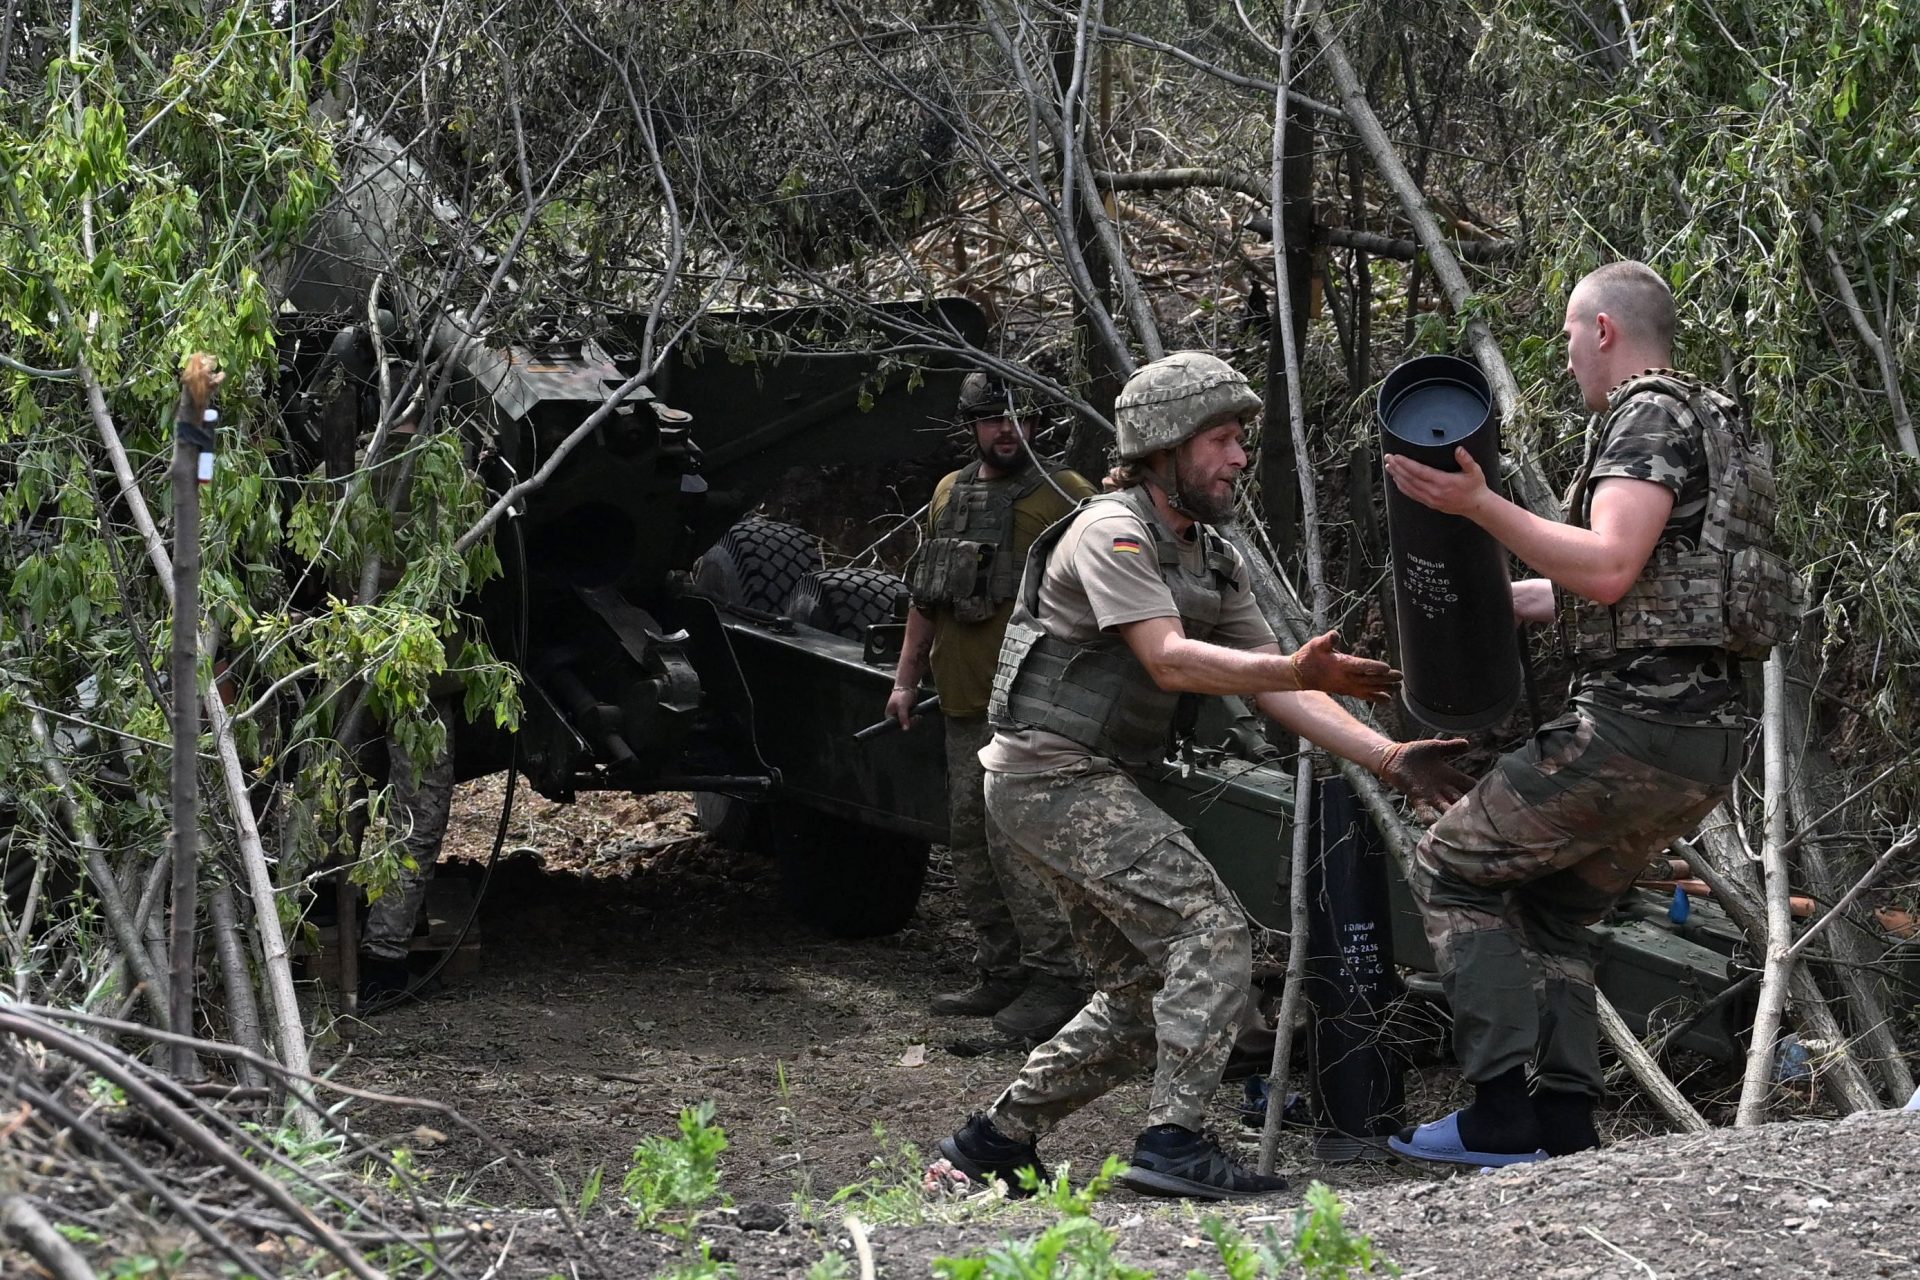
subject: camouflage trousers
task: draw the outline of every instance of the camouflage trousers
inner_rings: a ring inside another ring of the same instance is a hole
[[[1416,849],[1412,887],[1453,1013],[1455,1053],[1468,1080],[1480,1083],[1530,1062],[1543,1088],[1599,1095],[1603,1082],[1598,1058],[1593,939],[1587,927],[1605,917],[1653,858],[1690,831],[1725,797],[1741,762],[1745,734],[1737,728],[1665,725],[1598,708],[1586,708],[1542,727],[1525,746],[1508,754],[1431,828]]]
[[[1043,973],[1073,984],[1080,981],[1080,968],[1063,913],[1053,893],[1038,872],[1012,853],[996,825],[988,819],[984,797],[985,772],[977,756],[994,734],[985,717],[946,717],[947,788],[951,853],[957,887],[976,938],[975,966],[984,976],[1013,977],[1025,972]]]
[[[1147,1123],[1199,1127],[1221,1077],[1247,1003],[1251,963],[1251,937],[1242,908],[1176,821],[1146,799],[1129,777],[1102,759],[1035,774],[988,774],[986,807],[1020,856],[1045,876],[1058,897],[1096,994],[1050,1041],[1038,1047],[987,1114],[1009,1136],[1035,1140],[1079,1108],[1151,1066],[1153,1081]]]
[[[436,701],[434,708],[448,728],[447,748],[424,769],[416,769],[406,752],[389,735],[388,742],[392,826],[399,832],[410,866],[403,864],[396,882],[371,903],[361,939],[361,950],[368,956],[384,960],[406,959],[447,827],[454,784],[451,722],[446,708]]]

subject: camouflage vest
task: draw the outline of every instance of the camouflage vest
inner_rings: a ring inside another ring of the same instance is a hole
[[[961,470],[936,521],[933,536],[920,548],[906,574],[915,605],[926,611],[935,606],[947,606],[960,623],[978,623],[991,618],[1001,605],[1016,595],[1027,555],[1014,547],[1015,506],[1047,483],[1054,471],[1036,467],[1023,477],[983,480],[978,476],[982,465],[977,460]]]
[[[1073,644],[1046,633],[1039,620],[1040,588],[1053,550],[1076,516],[1099,504],[1115,504],[1140,516],[1153,542],[1154,563],[1170,590],[1187,636],[1208,640],[1219,625],[1227,594],[1234,588],[1236,560],[1223,538],[1208,526],[1196,525],[1209,573],[1203,583],[1180,571],[1180,545],[1163,526],[1144,486],[1121,491],[1092,497],[1040,535],[1029,551],[1026,572],[1002,646],[989,709],[989,722],[997,729],[1035,729],[1057,734],[1130,768],[1145,767],[1166,758],[1181,694],[1161,689],[1119,636],[1105,635],[1090,644]]]
[[[1802,578],[1772,550],[1776,497],[1770,445],[1749,432],[1740,408],[1729,398],[1672,370],[1653,370],[1634,377],[1616,393],[1615,406],[1649,393],[1701,438],[1708,468],[1708,492],[1699,542],[1692,546],[1659,545],[1628,592],[1611,607],[1568,594],[1560,625],[1573,659],[1605,660],[1624,650],[1716,646],[1744,658],[1764,658],[1774,645],[1790,643],[1797,632],[1806,589]],[[1603,439],[1597,431],[1569,496],[1568,511],[1584,527],[1590,527],[1591,475]]]

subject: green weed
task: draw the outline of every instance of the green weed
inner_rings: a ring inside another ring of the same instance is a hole
[[[830,1251],[809,1267],[806,1273],[806,1280],[849,1280],[854,1274],[854,1269],[845,1257],[837,1251]]]
[[[603,1188],[603,1166],[596,1165],[586,1177],[576,1207],[576,1216],[584,1219],[598,1202]]]
[[[690,1238],[700,1209],[719,1196],[720,1172],[717,1158],[729,1146],[724,1131],[714,1123],[714,1105],[709,1101],[680,1111],[677,1137],[652,1135],[635,1147],[631,1166],[622,1183],[623,1194],[636,1215],[636,1226],[656,1228],[684,1239]]]
[[[1093,1205],[1128,1168],[1127,1162],[1116,1156],[1108,1156],[1101,1169],[1081,1189],[1075,1190],[1069,1181],[1070,1166],[1063,1164],[1053,1179],[1045,1179],[1032,1170],[1024,1169],[1018,1173],[1023,1188],[1035,1193],[1037,1201],[1068,1217],[1087,1217]]]
[[[1036,1236],[1021,1241],[1005,1240],[982,1255],[936,1258],[932,1264],[934,1275],[944,1280],[1154,1280],[1151,1272],[1125,1264],[1113,1258],[1114,1238],[1110,1231],[1090,1216],[1065,1217]]]
[[[1036,1195],[1036,1203],[1060,1215],[1060,1220],[1035,1236],[1019,1241],[1008,1239],[981,1255],[937,1258],[933,1264],[934,1274],[944,1280],[1152,1280],[1152,1274],[1113,1258],[1114,1238],[1110,1231],[1091,1216],[1091,1208],[1127,1166],[1119,1157],[1109,1157],[1098,1173],[1077,1191],[1071,1184],[1068,1167],[1063,1165],[1056,1176],[1048,1180],[1029,1170],[1022,1170],[1021,1183]]]
[[[102,1275],[104,1280],[161,1280],[176,1273],[186,1260],[184,1252],[176,1249],[169,1252],[165,1259],[143,1254],[115,1260]]]
[[[923,1187],[924,1165],[918,1148],[912,1143],[892,1143],[883,1125],[875,1123],[872,1131],[881,1151],[868,1162],[873,1175],[863,1181],[840,1188],[828,1200],[828,1205],[853,1213],[869,1225],[914,1225],[927,1221],[927,1198]]]
[[[1399,1267],[1376,1252],[1370,1237],[1355,1232],[1345,1224],[1346,1207],[1329,1187],[1317,1181],[1310,1185],[1303,1205],[1294,1212],[1289,1237],[1284,1240],[1274,1226],[1268,1226],[1259,1243],[1215,1215],[1205,1218],[1201,1228],[1217,1249],[1227,1280],[1277,1280],[1297,1274],[1309,1280],[1349,1280],[1353,1275],[1399,1274]],[[1189,1272],[1190,1280],[1203,1273]]]
[[[716,1260],[712,1257],[710,1241],[701,1240],[698,1247],[698,1257],[661,1273],[660,1280],[727,1280],[735,1275],[736,1269],[733,1264]]]

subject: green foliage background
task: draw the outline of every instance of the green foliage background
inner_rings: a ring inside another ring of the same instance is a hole
[[[1899,3],[1828,0],[1815,4],[1682,0],[1637,12],[1632,39],[1609,48],[1568,4],[1513,0],[1488,6],[1476,61],[1501,79],[1530,142],[1520,203],[1532,210],[1535,236],[1517,270],[1487,283],[1497,330],[1535,404],[1564,402],[1563,354],[1552,338],[1571,282],[1610,257],[1640,257],[1668,275],[1681,309],[1681,357],[1688,367],[1736,387],[1776,448],[1783,501],[1780,534],[1796,560],[1810,571],[1822,609],[1811,667],[1842,702],[1824,708],[1837,752],[1881,760],[1902,754],[1920,642],[1913,501],[1920,490],[1920,460],[1902,453],[1877,365],[1840,306],[1826,250],[1835,251],[1912,396],[1920,242],[1915,239],[1916,162],[1910,124],[1920,107],[1920,9]],[[1578,436],[1549,428],[1540,435],[1564,473],[1578,452]],[[1816,237],[1809,213],[1818,214],[1826,239]]]
[[[409,503],[425,516],[398,529],[370,485],[343,509],[343,485],[295,470],[277,396],[278,280],[286,258],[338,187],[334,127],[315,106],[336,90],[358,40],[351,10],[300,20],[288,6],[108,3],[25,7],[0,98],[0,349],[6,410],[0,417],[0,525],[6,610],[0,616],[0,793],[11,810],[3,838],[59,856],[67,829],[54,816],[55,787],[26,742],[35,705],[126,730],[136,741],[61,722],[60,743],[78,800],[129,883],[136,885],[165,849],[167,753],[147,748],[168,738],[164,665],[171,620],[166,596],[117,485],[100,423],[111,423],[149,509],[167,537],[166,481],[178,372],[188,352],[211,352],[224,370],[218,465],[203,493],[203,615],[234,712],[281,685],[238,729],[242,752],[260,784],[254,802],[271,813],[279,882],[291,886],[340,837],[350,807],[371,816],[360,874],[377,885],[399,857],[380,795],[360,796],[355,766],[329,737],[354,692],[420,757],[436,747],[440,723],[426,714],[428,685],[451,672],[506,723],[517,707],[510,672],[452,628],[452,601],[498,567],[488,546],[454,557],[451,542],[480,511],[481,491],[451,438],[423,438],[411,468]],[[303,572],[353,569],[374,552],[406,566],[398,586],[374,600],[333,599],[317,609],[292,603]],[[231,855],[231,831],[215,774],[203,770],[210,845]],[[57,989],[16,993],[79,1002],[114,994],[84,965]]]

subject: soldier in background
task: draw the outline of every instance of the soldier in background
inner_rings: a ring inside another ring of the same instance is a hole
[[[1746,733],[1738,663],[1792,637],[1799,580],[1770,551],[1773,508],[1770,451],[1750,434],[1738,406],[1715,388],[1670,368],[1676,316],[1671,292],[1657,272],[1630,260],[1601,267],[1577,284],[1566,307],[1568,366],[1589,409],[1605,414],[1571,494],[1568,524],[1542,519],[1494,493],[1464,448],[1455,474],[1389,455],[1386,465],[1400,491],[1430,507],[1471,519],[1544,577],[1513,583],[1514,613],[1524,621],[1553,622],[1561,592],[1574,669],[1573,710],[1504,758],[1418,844],[1413,886],[1453,1010],[1455,1055],[1477,1094],[1471,1106],[1389,1140],[1403,1154],[1446,1162],[1495,1167],[1595,1147],[1592,1106],[1602,1089],[1590,924],[1605,917],[1649,861],[1721,803],[1741,766]]]
[[[407,960],[421,919],[427,891],[447,830],[454,786],[453,727],[455,719],[448,698],[434,697],[430,709],[444,728],[443,748],[433,753],[424,767],[416,766],[394,732],[384,733],[390,781],[390,824],[399,834],[405,858],[391,887],[370,903],[360,939],[359,996],[362,1011],[409,990],[412,976]]]
[[[1035,1144],[1065,1117],[1148,1067],[1154,1071],[1149,1111],[1122,1182],[1143,1193],[1216,1200],[1284,1190],[1285,1180],[1244,1170],[1200,1129],[1249,1001],[1252,938],[1244,911],[1179,823],[1144,796],[1133,776],[1165,759],[1181,693],[1251,695],[1260,712],[1426,803],[1445,806],[1472,783],[1448,763],[1465,742],[1393,743],[1351,716],[1328,693],[1384,700],[1400,679],[1386,664],[1338,653],[1331,633],[1285,655],[1255,603],[1240,555],[1211,526],[1231,519],[1236,480],[1247,464],[1243,424],[1262,404],[1243,377],[1211,354],[1187,350],[1141,366],[1118,397],[1116,491],[1092,499],[1036,542],[1000,655],[989,716],[996,735],[983,753],[988,811],[1019,857],[1052,885],[1099,990],[1074,1018],[1030,1055],[1014,1083],[938,1147],[948,1162],[974,1179],[1011,1178],[1023,1167],[1042,1168]]]
[[[963,380],[955,423],[969,434],[977,457],[940,480],[929,504],[925,541],[908,573],[914,599],[886,713],[907,727],[920,685],[930,668],[945,723],[951,853],[957,886],[976,937],[974,986],[933,997],[932,1012],[949,1016],[992,1016],[999,1031],[1029,1044],[1044,1040],[1080,1009],[1087,992],[1062,914],[1042,880],[1014,859],[986,816],[979,751],[992,736],[985,717],[995,664],[1029,547],[1038,535],[1096,489],[1076,471],[1035,460],[1029,439],[1037,417],[1004,383],[976,371]]]
[[[427,890],[448,828],[454,785],[454,737],[460,681],[442,675],[428,691],[430,713],[440,724],[439,746],[419,765],[391,724],[381,730],[390,787],[389,828],[398,834],[403,859],[393,883],[369,904],[359,940],[358,997],[361,1013],[385,1004],[413,987],[408,957],[422,918]],[[342,329],[335,338],[310,399],[318,421],[316,433],[329,477],[344,486],[361,468],[374,467],[367,481],[376,500],[390,510],[397,530],[411,515],[409,451],[419,439],[418,412],[406,409],[392,425],[378,457],[369,458],[375,433],[362,427],[379,420],[381,409],[373,345],[363,326]],[[349,598],[389,592],[399,581],[402,565],[383,560],[371,581],[356,584],[338,573],[327,582],[330,593]]]

